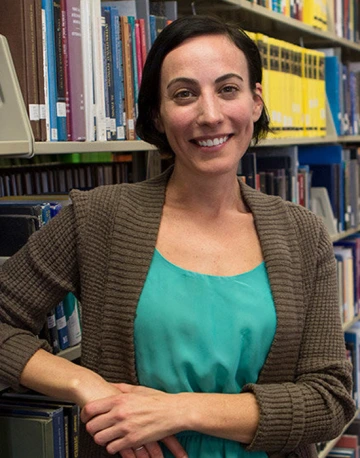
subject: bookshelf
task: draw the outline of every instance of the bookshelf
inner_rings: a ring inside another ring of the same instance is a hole
[[[273,38],[285,39],[290,42],[308,47],[341,46],[345,59],[356,58],[360,58],[360,45],[344,38],[339,37],[331,31],[321,31],[316,29],[311,26],[300,21],[271,10],[247,0],[207,0],[195,4],[195,9],[197,14],[205,14],[211,11],[231,21],[240,23],[242,27],[250,31],[260,32],[271,35]],[[179,15],[192,14],[192,10],[191,3],[184,0],[178,0]]]
[[[140,141],[81,142],[35,142],[14,69],[6,39],[0,35],[0,120],[1,124],[0,135],[0,157],[25,157],[30,158],[36,155],[100,152],[110,151],[115,152],[143,152],[156,149],[153,145]],[[207,0],[195,5],[197,14],[207,13],[212,11],[227,19],[241,23],[244,28],[250,31],[259,31],[280,39],[286,37],[287,41],[310,48],[314,47],[337,46],[341,47],[344,59],[360,61],[360,45],[343,38],[338,37],[330,31],[326,32],[317,30],[312,27],[297,20],[272,11],[246,0],[228,0],[224,1]],[[338,143],[360,143],[360,136],[336,136],[331,118],[327,113],[327,135],[323,137],[285,138],[264,140],[257,147],[270,147],[315,144]],[[75,346],[58,354],[63,357],[70,360],[79,359],[81,351],[80,346]],[[190,3],[183,0],[178,1],[180,15],[192,13]],[[337,241],[360,230],[360,226],[348,231],[333,236],[332,240]],[[320,454],[320,458],[325,458],[338,439],[333,439]],[[343,325],[344,331],[359,319],[357,318]],[[8,388],[0,382],[0,391]]]
[[[323,450],[318,453],[318,458],[325,458],[336,444],[341,436],[340,434],[340,436],[328,442]],[[344,433],[349,425],[350,425],[355,418],[357,418],[360,413],[360,409],[358,409],[355,414],[352,420],[344,427],[343,432]]]

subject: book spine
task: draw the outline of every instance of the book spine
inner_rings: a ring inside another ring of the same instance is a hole
[[[102,14],[104,18],[104,71],[106,75],[106,83],[105,92],[106,90],[108,95],[109,117],[109,122],[110,140],[116,140],[116,121],[115,102],[113,64],[113,56],[111,42],[111,15],[109,7],[102,7]]]
[[[79,344],[81,341],[81,327],[80,323],[79,310],[77,300],[72,293],[68,293],[63,301],[64,310],[68,332],[69,342],[69,346],[73,346]]]
[[[84,105],[86,128],[86,141],[95,141],[95,124],[94,89],[93,66],[92,55],[93,51],[92,34],[91,6],[90,4],[91,0],[80,0],[81,16],[82,51],[83,61],[84,89]]]
[[[120,21],[118,12],[116,8],[111,8],[110,15],[111,13],[111,42],[113,61],[113,71],[114,91],[115,103],[116,125],[116,140],[125,140],[124,115],[123,117],[124,110],[124,106],[123,102],[124,98],[124,94],[122,64],[122,54],[119,21]]]
[[[35,141],[41,141],[39,104],[39,91],[37,73],[38,69],[37,64],[37,52],[35,10],[34,0],[26,0],[24,3],[24,33],[26,41],[25,43],[26,63],[27,69],[26,73],[27,77],[28,107],[28,111],[30,122],[34,136]]]
[[[64,79],[65,104],[66,108],[66,120],[67,140],[71,142],[72,136],[72,129],[70,104],[69,93],[69,69],[68,46],[68,34],[67,29],[66,6],[66,0],[60,0],[61,18],[61,35],[62,43],[63,63],[64,71],[63,75]]]
[[[55,308],[56,324],[58,332],[59,344],[61,350],[63,350],[69,347],[68,328],[67,329],[66,319],[63,302],[60,302]]]
[[[92,12],[92,22],[93,44],[93,66],[94,82],[95,104],[96,134],[96,141],[107,141],[106,132],[106,122],[105,103],[104,80],[104,75],[102,66],[98,64],[103,61],[102,27],[101,10],[101,5],[100,0],[94,0],[91,2]]]
[[[84,80],[83,69],[82,46],[81,13],[80,0],[66,0],[66,20],[67,42],[68,68],[69,96],[69,101],[71,117],[71,141],[84,141],[86,137],[86,129],[84,105]]]
[[[56,109],[57,99],[57,85],[55,51],[55,37],[54,26],[53,5],[52,0],[42,0],[42,6],[44,10],[45,28],[46,56],[47,72],[46,76],[47,80],[49,111],[50,137],[50,141],[58,141],[57,113]]]
[[[60,0],[53,0],[54,16],[55,44],[56,73],[57,79],[57,111],[58,141],[67,141],[67,131],[66,108],[66,99],[65,76],[66,69],[64,65],[63,38],[62,40],[62,18]]]
[[[42,11],[41,4],[38,0],[34,0],[35,20],[36,43],[37,49],[37,76],[38,80],[39,100],[39,115],[40,137],[39,141],[46,141],[46,114],[45,101],[44,62],[43,50],[42,23]]]
[[[53,350],[53,354],[55,354],[59,353],[60,349],[58,334],[56,323],[55,309],[52,309],[47,315],[47,327],[49,332],[50,342],[51,345]]]

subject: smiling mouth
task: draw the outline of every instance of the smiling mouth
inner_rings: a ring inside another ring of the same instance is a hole
[[[230,137],[230,135],[225,135],[227,136],[223,136],[205,140],[201,140],[197,141],[198,140],[193,140],[194,143],[199,146],[204,147],[211,147],[220,145],[226,142]]]

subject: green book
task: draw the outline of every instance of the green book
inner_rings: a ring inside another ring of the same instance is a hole
[[[1,458],[54,458],[53,426],[51,418],[46,418],[19,416],[8,416],[0,414],[0,451]]]

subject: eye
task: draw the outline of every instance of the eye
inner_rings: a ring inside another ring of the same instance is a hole
[[[195,95],[189,90],[179,90],[179,91],[175,93],[174,98],[179,99],[188,99]]]
[[[222,87],[220,91],[222,94],[229,95],[236,95],[236,94],[239,90],[240,89],[236,86],[232,85],[227,85],[223,87]]]

